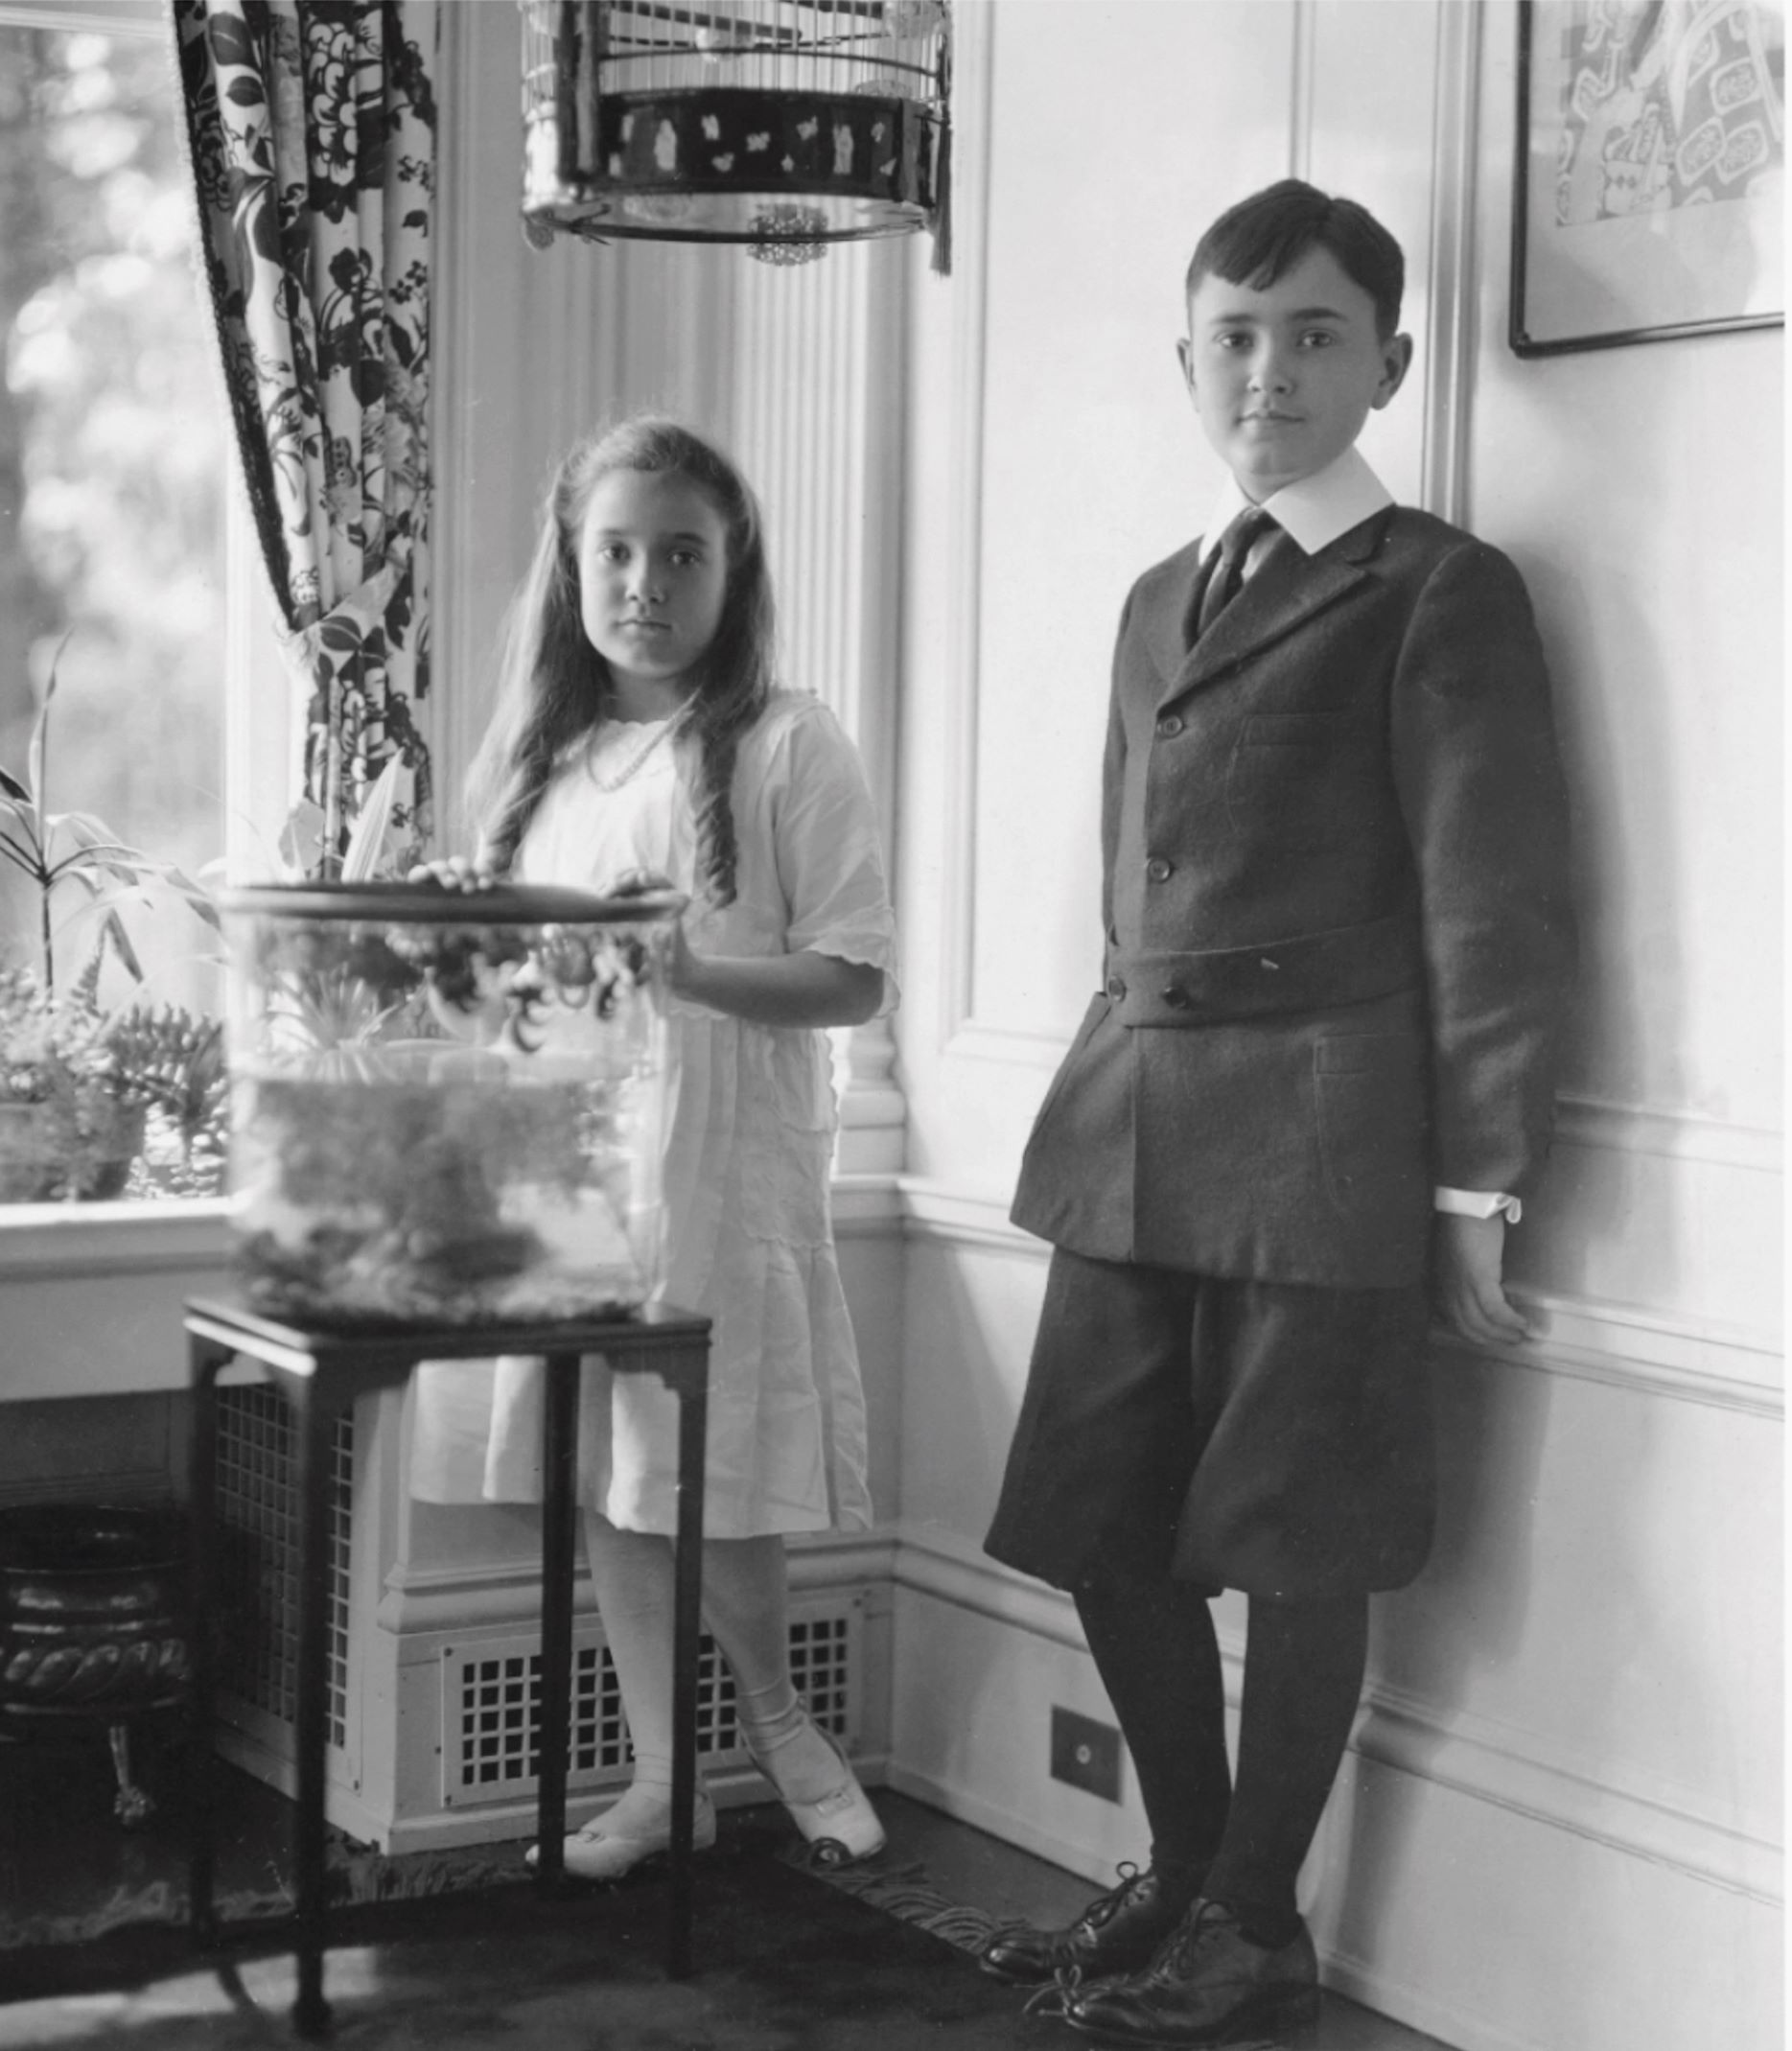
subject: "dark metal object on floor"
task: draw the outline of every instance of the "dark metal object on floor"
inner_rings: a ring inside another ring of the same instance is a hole
[[[67,1736],[96,1725],[105,1726],[117,1783],[113,1813],[132,1830],[153,1813],[153,1800],[134,1780],[130,1756],[131,1728],[147,1717],[185,1707],[190,1674],[183,1596],[187,1568],[187,1531],[181,1513],[171,1506],[39,1503],[0,1508],[0,1731],[27,1737]]]
[[[297,1796],[294,1839],[298,1992],[292,2015],[299,2036],[321,2037],[331,2022],[321,1978],[327,1940],[325,1834],[328,1659],[325,1573],[330,1437],[337,1415],[361,1394],[402,1385],[420,1361],[522,1355],[545,1358],[547,1383],[544,1444],[542,1682],[536,1886],[549,1896],[563,1890],[571,1662],[572,1582],[576,1542],[576,1426],[579,1367],[584,1354],[602,1354],[615,1373],[654,1372],[680,1405],[675,1618],[673,1824],[666,1970],[675,1979],[689,1973],[703,1503],[710,1319],[661,1307],[619,1317],[538,1323],[348,1328],[280,1323],[227,1302],[197,1299],[186,1304],[193,1410],[193,1707],[196,1725],[189,1914],[195,1939],[208,1946],[221,1937],[213,1900],[214,1850],[208,1742],[214,1679],[206,1633],[216,1593],[217,1376],[238,1355],[261,1364],[295,1410],[299,1515],[295,1732]]]

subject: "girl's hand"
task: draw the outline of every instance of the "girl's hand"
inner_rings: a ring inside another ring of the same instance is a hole
[[[405,880],[409,883],[433,882],[444,888],[467,892],[489,890],[496,886],[498,879],[492,871],[479,862],[459,856],[433,859],[417,865],[408,871]]]
[[[676,886],[671,878],[662,873],[641,869],[626,871],[613,880],[601,894],[608,896],[626,897],[662,893],[676,893]]]
[[[681,911],[673,921],[672,946],[666,962],[666,988],[672,995],[688,998],[695,959],[688,945]],[[624,898],[677,891],[672,879],[661,873],[644,870],[634,870],[625,873],[611,882],[603,895]]]
[[[813,1029],[862,1023],[875,1016],[885,987],[881,969],[806,949],[783,955],[737,959],[697,954],[687,944],[681,903],[666,965],[665,987],[671,995],[736,1018],[764,1025]],[[606,894],[623,897],[677,889],[668,877],[652,872],[633,871],[613,881]]]

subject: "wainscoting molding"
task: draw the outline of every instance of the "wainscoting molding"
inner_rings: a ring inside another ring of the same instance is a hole
[[[1783,1173],[1784,1140],[1780,1131],[1675,1109],[1660,1109],[1564,1092],[1556,1102],[1555,1143],[1623,1153],[1653,1154],[1707,1162],[1778,1177]]]
[[[948,1056],[1049,1070],[1056,1065],[1066,1037],[978,1014],[975,982],[978,906],[976,846],[983,534],[985,504],[989,144],[999,8],[990,0],[972,0],[957,12],[954,96],[959,111],[954,154],[954,268],[950,361],[954,482],[946,524],[951,618],[951,722],[943,734],[945,873],[959,880],[941,907],[942,1041]],[[1430,113],[1433,172],[1430,207],[1421,503],[1446,519],[1463,521],[1468,503],[1467,449],[1479,257],[1474,232],[1481,10],[1465,5],[1437,11]],[[1307,177],[1312,167],[1322,0],[1294,0],[1290,49],[1286,123],[1289,173]]]
[[[954,242],[950,361],[954,484],[947,514],[952,637],[950,651],[952,726],[945,735],[943,774],[945,873],[963,881],[943,896],[940,940],[943,975],[942,1038],[951,1052],[972,1011],[975,940],[975,826],[984,459],[984,391],[987,338],[989,141],[993,65],[994,6],[985,0],[957,10],[954,43],[953,232]]]
[[[1567,1832],[1771,1906],[1782,1900],[1782,1850],[1711,1811],[1692,1789],[1588,1768],[1531,1733],[1459,1710],[1443,1712],[1395,1689],[1371,1684],[1353,1734],[1352,1750],[1362,1759],[1515,1813],[1548,1829]],[[935,1528],[899,1527],[895,1556],[895,1586],[1038,1639],[1082,1651],[1084,1641],[1070,1597],[991,1562],[971,1543]],[[932,1781],[923,1762],[897,1759],[891,1778],[959,1812],[966,1792]],[[1219,1632],[1228,1708],[1238,1710],[1243,1677],[1244,1637],[1222,1622]],[[1080,1847],[1032,1847],[1075,1868],[1082,1863]],[[1009,1819],[988,1823],[1007,1834]]]
[[[1469,486],[1467,454],[1472,423],[1473,354],[1476,333],[1476,289],[1482,268],[1475,235],[1481,18],[1479,9],[1459,6],[1437,9],[1432,116],[1432,192],[1429,252],[1430,319],[1425,350],[1424,435],[1422,503],[1425,509],[1456,524],[1468,524]]]
[[[1641,1305],[1517,1290],[1547,1329],[1531,1345],[1485,1355],[1510,1367],[1602,1382],[1648,1394],[1746,1410],[1773,1419],[1783,1416],[1782,1353],[1773,1338],[1713,1320],[1686,1317]],[[898,1178],[906,1237],[1045,1262],[1050,1247],[1009,1222],[1007,1198],[906,1177]],[[1463,1351],[1463,1343],[1439,1331],[1437,1344]]]

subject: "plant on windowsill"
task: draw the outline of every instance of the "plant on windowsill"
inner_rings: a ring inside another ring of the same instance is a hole
[[[49,810],[46,782],[51,707],[58,684],[54,661],[32,734],[25,778],[0,765],[0,854],[35,891],[36,960],[0,969],[0,1203],[105,1199],[125,1194],[210,1194],[221,1187],[225,1103],[221,1026],[176,1006],[105,1006],[99,988],[108,952],[137,985],[145,976],[117,907],[122,900],[171,892],[215,931],[221,922],[209,893],[177,868],[123,843],[93,814]],[[103,915],[96,944],[73,979],[58,977],[56,895],[66,886]]]

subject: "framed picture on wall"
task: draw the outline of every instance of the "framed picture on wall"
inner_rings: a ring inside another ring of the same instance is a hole
[[[1518,124],[1509,339],[1519,356],[1544,355],[1783,323],[1784,0],[1522,0],[1519,8]]]

